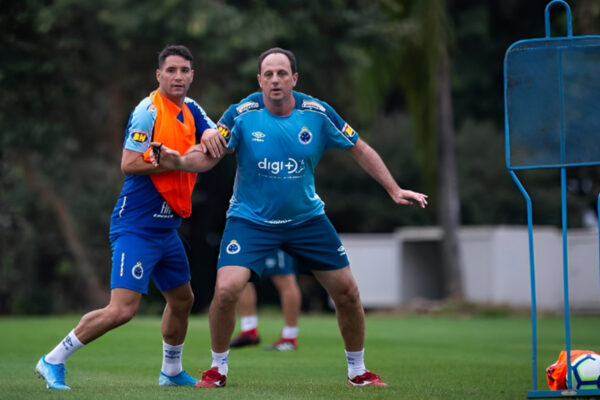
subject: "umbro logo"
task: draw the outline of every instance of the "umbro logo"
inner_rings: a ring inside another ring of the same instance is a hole
[[[252,141],[259,142],[264,142],[264,138],[266,137],[266,134],[262,132],[258,131],[254,131],[256,132],[252,132],[251,134],[253,137]]]

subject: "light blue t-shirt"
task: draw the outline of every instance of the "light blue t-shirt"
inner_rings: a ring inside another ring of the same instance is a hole
[[[289,116],[281,117],[270,113],[264,105],[262,93],[254,93],[237,104],[231,105],[219,120],[218,127],[227,140],[228,148],[237,150],[237,168],[233,193],[227,215],[243,218],[264,225],[296,225],[317,215],[324,214],[324,204],[315,191],[314,174],[315,169],[324,152],[330,148],[350,149],[357,142],[358,135],[328,104],[305,94],[294,92],[295,108]]]

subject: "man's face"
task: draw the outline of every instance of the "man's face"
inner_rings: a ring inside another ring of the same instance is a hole
[[[276,103],[285,101],[290,98],[293,89],[297,83],[298,73],[292,74],[290,62],[286,55],[279,53],[274,53],[267,56],[263,61],[261,67],[261,72],[258,76],[258,82],[266,98]]]
[[[194,72],[191,67],[191,62],[178,55],[171,55],[166,58],[161,69],[157,70],[156,74],[160,90],[163,95],[172,101],[178,104],[184,100],[193,79]]]

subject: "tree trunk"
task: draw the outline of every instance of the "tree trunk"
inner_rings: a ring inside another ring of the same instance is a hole
[[[461,261],[461,253],[459,245],[458,233],[460,225],[460,201],[458,191],[458,184],[455,155],[455,134],[453,126],[453,116],[450,81],[450,62],[446,53],[440,57],[437,73],[437,80],[438,84],[436,100],[437,104],[436,110],[437,134],[437,176],[439,201],[438,202],[438,213],[443,232],[442,243],[442,259],[446,296],[451,300],[460,301],[464,299],[462,284]]]
[[[87,286],[86,292],[90,304],[95,307],[105,305],[108,300],[108,293],[102,286],[99,278],[88,258],[83,244],[79,239],[76,233],[73,219],[65,203],[37,171],[34,167],[32,167],[27,159],[23,159],[21,163],[27,181],[34,191],[37,192],[44,204],[48,204],[54,212],[58,223],[58,227],[73,257],[77,267],[76,270],[79,275],[83,276]]]

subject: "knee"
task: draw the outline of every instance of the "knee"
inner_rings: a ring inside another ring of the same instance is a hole
[[[215,288],[215,294],[214,299],[220,304],[225,305],[236,304],[239,299],[241,294],[241,290],[239,290],[235,285],[224,283],[217,284]]]
[[[360,304],[360,295],[358,285],[354,284],[350,287],[349,287],[346,293],[346,297],[347,297],[349,302],[354,303]]]
[[[335,294],[331,295],[332,299],[337,306],[360,306],[361,304],[359,289],[355,282],[346,285],[342,290]]]
[[[128,307],[123,307],[119,312],[117,316],[117,320],[119,326],[126,323],[130,321],[136,314],[138,310],[138,308],[136,307],[130,306]]]
[[[193,306],[195,298],[193,292],[190,290],[186,295],[179,298],[175,301],[169,303],[170,307],[176,312],[180,312],[185,314],[189,314]]]
[[[277,290],[281,295],[296,296],[300,296],[300,290],[298,285],[296,281],[296,276],[290,277],[287,275],[282,276],[274,276],[271,278]]]
[[[106,314],[110,320],[110,324],[113,329],[128,322],[136,315],[137,311],[137,307],[132,307],[122,306],[118,307],[110,306],[106,308],[107,313]]]
[[[188,313],[190,312],[193,306],[195,299],[195,297],[192,291],[190,290],[189,294],[185,300],[184,301],[184,306]]]
[[[280,297],[290,299],[294,299],[292,300],[298,301],[301,299],[301,295],[300,291],[297,287],[291,286],[291,287],[279,290],[280,296]]]

